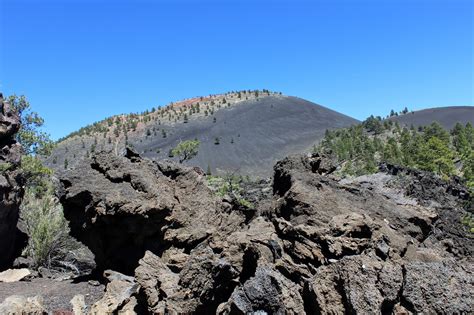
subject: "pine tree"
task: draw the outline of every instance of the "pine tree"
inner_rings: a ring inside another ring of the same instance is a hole
[[[474,150],[474,128],[470,122],[468,122],[465,126],[465,133],[468,143],[472,144],[471,145],[471,149]]]
[[[474,195],[474,151],[471,151],[469,155],[463,161],[463,167],[462,169],[464,178],[466,179],[467,185],[471,190],[471,191]]]
[[[445,142],[436,137],[431,137],[428,141],[422,145],[419,154],[417,158],[417,164],[420,169],[428,171],[434,172],[445,177],[453,175],[455,168],[453,160],[453,152],[449,148]]]
[[[449,134],[439,123],[435,122],[434,122],[430,125],[425,127],[424,130],[424,135],[425,141],[429,141],[432,137],[435,137],[442,141],[445,145],[449,145],[450,139]]]
[[[456,150],[460,156],[464,156],[468,155],[471,150],[471,146],[469,142],[468,141],[466,134],[465,129],[460,123],[457,123],[451,132],[451,133],[453,137],[453,145]]]
[[[396,164],[400,164],[401,158],[401,152],[397,142],[394,138],[389,138],[383,152],[383,159],[388,162]]]

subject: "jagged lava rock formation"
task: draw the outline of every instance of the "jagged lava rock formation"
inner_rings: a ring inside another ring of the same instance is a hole
[[[15,134],[20,130],[20,117],[15,113],[7,102],[4,102],[2,94],[0,92],[0,254],[0,271],[9,267],[13,261],[15,252],[15,242],[17,234],[17,223],[19,216],[19,208],[23,194],[22,183],[22,178],[18,168],[21,158],[21,147],[15,140]]]
[[[61,201],[65,209],[65,216],[70,221],[71,233],[89,247],[95,255],[99,268],[110,268],[123,272],[129,272],[135,268],[147,248],[161,253],[172,245],[188,250],[216,231],[214,222],[221,211],[217,201],[206,186],[203,177],[191,169],[183,169],[171,164],[160,164],[140,157],[131,150],[127,150],[125,157],[117,157],[107,153],[100,153],[87,160],[67,176],[61,180],[64,190]]]
[[[471,240],[462,234],[462,227],[458,216],[465,212],[459,205],[468,192],[457,183],[446,183],[436,194],[443,194],[443,204],[421,202],[423,195],[416,188],[429,174],[418,174],[410,197],[392,168],[378,174],[342,181],[331,175],[335,168],[329,159],[317,155],[289,157],[276,164],[273,185],[273,196],[254,210],[214,196],[206,186],[205,176],[201,170],[168,163],[150,161],[129,150],[122,157],[102,152],[82,161],[77,168],[62,175],[61,201],[73,234],[94,252],[100,269],[115,269],[134,277],[139,286],[136,294],[116,306],[116,311],[141,307],[154,314],[195,313],[244,314],[257,312],[271,314],[323,314],[356,313],[364,314],[459,313],[471,312],[474,305],[471,293],[474,289],[472,251]],[[406,179],[412,175],[408,171],[400,170]],[[423,187],[423,191],[430,191],[434,187]]]

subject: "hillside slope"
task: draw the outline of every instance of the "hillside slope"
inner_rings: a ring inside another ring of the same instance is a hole
[[[72,167],[77,159],[93,151],[102,149],[120,151],[126,143],[148,158],[169,158],[169,151],[181,141],[195,139],[200,141],[199,154],[188,164],[199,166],[205,170],[209,167],[214,172],[235,171],[243,174],[265,176],[270,175],[274,163],[285,156],[307,150],[323,137],[325,130],[350,126],[359,121],[303,99],[275,94],[270,94],[249,99],[244,99],[230,104],[229,97],[226,103],[208,115],[195,115],[186,116],[184,121],[184,113],[176,119],[171,118],[166,122],[167,114],[159,116],[166,119],[148,119],[146,126],[137,125],[135,132],[129,131],[126,135],[126,139],[122,143],[119,137],[110,136],[110,130],[104,133],[76,136],[61,142],[49,161],[49,165],[59,170],[65,167],[63,160],[67,159],[67,167]]]
[[[474,106],[452,106],[450,107],[443,107],[426,109],[412,112],[402,115],[388,118],[392,120],[397,121],[401,124],[409,126],[425,126],[430,124],[435,121],[441,124],[445,129],[452,129],[457,122],[464,124],[468,122],[474,125]]]

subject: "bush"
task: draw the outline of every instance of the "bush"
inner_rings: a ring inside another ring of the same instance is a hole
[[[470,213],[467,213],[466,215],[462,217],[461,222],[466,228],[469,233],[474,234],[474,215]]]
[[[32,259],[34,267],[46,267],[50,269],[56,266],[63,265],[70,251],[77,249],[79,245],[69,234],[69,228],[67,222],[64,217],[62,207],[58,202],[51,189],[40,198],[37,197],[36,193],[33,189],[27,188],[22,205],[21,214],[21,218],[25,226],[26,232],[29,238],[28,243],[22,254]]]
[[[50,189],[49,185],[50,181],[50,177],[52,173],[52,170],[44,166],[41,160],[35,156],[27,155],[22,157],[21,162],[21,170],[26,181],[26,187],[32,192],[34,192],[35,196],[40,196],[46,193]]]
[[[7,162],[3,162],[1,163],[0,164],[0,174],[2,174],[6,172],[7,171],[12,168],[12,164]]]
[[[250,202],[247,200],[243,198],[240,198],[237,200],[240,205],[247,208],[254,208],[254,205]]]

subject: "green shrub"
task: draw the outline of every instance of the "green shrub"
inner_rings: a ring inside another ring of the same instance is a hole
[[[12,164],[7,162],[3,162],[1,163],[0,164],[0,174],[2,174],[6,172],[7,171],[12,168]]]
[[[221,177],[217,176],[207,176],[207,182],[209,187],[214,191],[217,196],[223,197],[227,195],[236,200],[238,204],[245,207],[253,209],[254,205],[243,197],[244,191],[241,184],[243,183],[243,177],[238,175],[231,174],[227,173]]]
[[[474,234],[474,215],[470,213],[468,213],[461,219],[461,223],[467,227],[469,233],[470,233]]]
[[[247,200],[243,198],[239,198],[238,201],[238,203],[242,206],[246,207],[247,208],[252,208],[255,206],[252,203]]]
[[[62,262],[71,250],[77,249],[78,244],[69,234],[69,228],[67,222],[64,217],[62,208],[53,194],[51,189],[40,198],[38,198],[36,192],[31,189],[27,188],[21,210],[21,218],[25,226],[27,234],[29,238],[28,243],[23,252],[24,255],[31,258],[35,267],[44,267],[51,268]]]
[[[21,163],[21,170],[26,181],[26,186],[30,191],[35,193],[35,196],[41,196],[47,192],[50,187],[50,177],[52,174],[52,170],[43,165],[41,160],[35,156],[30,155],[22,156]]]

